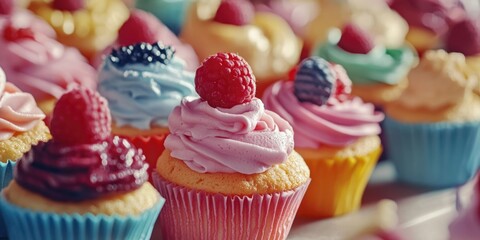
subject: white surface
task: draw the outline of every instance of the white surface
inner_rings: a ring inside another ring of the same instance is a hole
[[[384,162],[379,164],[373,175],[367,188],[363,199],[364,207],[357,213],[350,216],[336,218],[324,220],[314,220],[296,219],[289,236],[287,240],[305,240],[309,239],[324,240],[338,240],[349,239],[344,232],[357,228],[359,223],[364,225],[372,222],[375,215],[372,213],[379,208],[374,206],[382,199],[390,199],[396,202],[398,207],[398,217],[400,232],[404,234],[405,239],[412,240],[448,240],[448,225],[456,215],[456,206],[455,208],[456,193],[456,189],[432,190],[422,189],[404,185],[394,182],[394,171],[392,165]],[[467,186],[463,187],[461,193],[464,201],[468,201],[472,184],[468,184]],[[351,225],[353,219],[357,220],[358,224]]]

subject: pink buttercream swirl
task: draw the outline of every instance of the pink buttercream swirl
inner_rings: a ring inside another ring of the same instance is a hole
[[[4,75],[0,68],[0,141],[7,140],[15,134],[21,132],[25,132],[34,128],[38,123],[41,120],[45,117],[45,114],[38,108],[34,99],[30,94],[22,92],[10,83],[6,83]]]
[[[299,102],[294,94],[294,81],[283,81],[276,83],[265,91],[263,98],[266,108],[277,113],[291,124],[295,132],[295,147],[312,148],[317,148],[322,145],[341,146],[345,146],[352,143],[362,137],[374,135],[378,135],[381,130],[379,124],[384,118],[383,114],[379,112],[375,112],[373,104],[364,103],[360,98],[356,97],[342,101],[329,101],[328,104],[320,106],[307,102]]]
[[[284,162],[293,149],[293,132],[290,124],[271,111],[265,110],[262,101],[256,98],[250,102],[238,105],[231,108],[212,108],[207,102],[197,98],[187,97],[174,109],[169,118],[169,126],[171,134],[166,138],[165,147],[171,151],[171,156],[183,160],[192,170],[203,173],[207,172],[211,173],[215,172],[251,174],[264,172],[272,166]]]
[[[10,81],[24,91],[31,93],[37,101],[45,100],[53,97],[58,98],[67,90],[75,86],[80,85],[90,88],[95,88],[96,84],[96,72],[94,68],[89,65],[84,57],[74,48],[66,47],[55,40],[47,30],[34,25],[26,26],[13,16],[10,18],[2,18],[0,22],[0,45],[3,51],[0,57],[0,65],[4,70],[9,80]],[[33,37],[20,37],[14,40],[5,35],[6,28],[25,29],[34,33]]]

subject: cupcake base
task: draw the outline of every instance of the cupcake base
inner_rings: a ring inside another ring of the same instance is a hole
[[[279,239],[286,239],[289,232],[299,205],[310,180],[295,189],[271,194],[254,194],[249,196],[227,195],[218,194],[188,189],[165,180],[154,172],[153,179],[156,187],[167,200],[163,211],[159,218],[163,239]]]
[[[42,212],[37,212],[19,207],[8,202],[3,193],[0,198],[0,205],[4,219],[8,222],[7,229],[9,239],[21,239],[38,240],[42,239],[57,240],[69,239],[74,240],[132,239],[139,240],[149,240],[157,217],[165,201],[163,198],[159,198],[158,202],[151,208],[136,216],[130,216],[126,217],[115,215],[110,216],[106,215],[81,214],[61,214]]]
[[[358,147],[369,149],[365,152],[354,155],[336,156],[324,153],[329,151],[328,146],[317,150],[311,149],[296,149],[303,157],[310,169],[312,181],[299,208],[298,215],[307,218],[327,218],[342,215],[359,209],[364,191],[368,181],[382,151],[377,137],[376,144],[365,143],[366,139],[361,142],[357,142],[357,147],[352,146],[352,150]]]
[[[388,117],[385,120],[385,127],[390,155],[397,172],[397,176],[400,181],[414,185],[433,188],[442,188],[458,186],[466,182],[473,177],[480,166],[480,128],[480,122],[452,123],[445,122],[433,123],[402,123]]]
[[[9,160],[6,162],[0,162],[0,185],[1,189],[5,188],[10,182],[13,178],[13,170],[16,163],[16,162]],[[0,214],[0,238],[2,238],[7,237],[7,233],[5,223],[2,216]]]

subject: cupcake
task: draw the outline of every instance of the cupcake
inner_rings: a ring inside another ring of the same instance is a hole
[[[49,139],[50,135],[49,130],[41,120],[45,117],[45,114],[38,108],[34,99],[29,93],[22,92],[12,84],[6,81],[5,75],[0,67],[0,181],[0,188],[3,188],[9,182],[12,177],[12,167],[18,159],[22,157],[24,153],[28,152],[32,146]]]
[[[441,49],[434,51],[427,51],[420,64],[409,73],[409,86],[398,99],[386,106],[387,117],[384,125],[391,158],[397,171],[397,176],[400,181],[416,185],[436,188],[457,186],[466,182],[473,176],[480,165],[480,153],[478,146],[480,139],[480,96],[474,94],[473,89],[477,84],[478,79],[467,66],[464,55],[457,53],[447,53]]]
[[[397,48],[387,48],[383,45],[376,45],[371,36],[356,25],[350,23],[345,25],[342,30],[334,29],[330,31],[326,42],[320,45],[313,51],[313,55],[321,57],[329,61],[342,65],[346,70],[353,83],[352,90],[352,94],[360,97],[365,101],[373,103],[378,106],[382,106],[398,97],[405,88],[407,83],[407,75],[411,68],[416,62],[416,56],[414,50],[407,45]]]
[[[142,149],[151,167],[149,172],[156,166],[156,162],[163,150],[163,143],[168,132],[168,117],[173,108],[180,104],[181,99],[186,96],[196,96],[194,85],[194,73],[185,70],[185,62],[176,55],[174,48],[159,43],[149,44],[144,42],[112,50],[110,55],[106,57],[104,62],[99,71],[98,92],[108,100],[113,119],[112,124],[112,134],[129,139],[137,147]]]
[[[134,147],[125,139],[110,136],[110,116],[106,101],[92,90],[80,88],[68,92],[60,98],[55,107],[51,125],[53,139],[35,146],[23,156],[15,167],[14,179],[2,192],[0,203],[3,216],[7,224],[8,238],[15,239],[149,239],[156,219],[165,201],[148,181],[147,167],[142,152]]]
[[[296,73],[294,81],[279,81],[267,89],[262,99],[267,109],[277,113],[291,124],[295,133],[295,149],[304,159],[310,169],[312,180],[303,200],[298,213],[299,216],[314,218],[323,218],[341,215],[357,210],[360,206],[364,190],[375,165],[382,151],[379,135],[381,130],[379,124],[384,118],[383,114],[374,110],[374,104],[364,103],[360,98],[350,96],[350,80],[340,65],[332,65],[320,57],[311,57],[302,61]]]
[[[195,52],[191,46],[180,41],[175,34],[174,34],[164,25],[155,18],[155,16],[141,10],[132,10],[129,17],[125,23],[123,24],[118,33],[118,37],[114,44],[105,50],[103,53],[107,55],[111,52],[112,48],[118,48],[124,46],[132,45],[143,42],[150,43],[161,42],[167,45],[174,47],[177,56],[186,61],[186,68],[191,71],[195,71],[199,64],[197,56]]]
[[[159,220],[164,239],[286,239],[298,207],[310,180],[308,168],[302,158],[293,149],[293,132],[290,125],[276,114],[264,109],[262,101],[255,97],[255,79],[251,69],[244,59],[233,53],[218,53],[206,59],[197,70],[195,78],[196,89],[201,98],[188,97],[183,99],[180,105],[174,108],[169,118],[170,135],[166,138],[164,151],[158,160],[156,171],[153,175],[155,186],[166,199],[167,203]]]
[[[459,0],[444,1],[442,0],[391,0],[390,7],[401,15],[406,20],[409,25],[409,30],[405,39],[421,54],[430,49],[438,47],[441,39],[451,25],[465,16],[466,12]]]
[[[318,43],[322,43],[328,39],[328,33],[331,28],[340,28],[348,22],[354,22],[361,28],[373,36],[376,44],[383,45],[389,48],[397,48],[403,46],[405,40],[405,36],[408,30],[408,25],[404,19],[394,11],[390,9],[385,0],[349,0],[345,1],[327,0],[322,0],[320,4],[319,13],[314,19],[307,24],[304,33],[305,44],[308,49],[313,49]]]
[[[465,56],[467,65],[473,70],[475,75],[480,79],[480,19],[477,18],[467,17],[452,26],[447,33],[445,38],[444,47],[447,52],[457,52],[462,54]],[[480,94],[480,81],[475,88],[476,93]]]
[[[222,1],[218,0],[200,0],[191,5],[185,24],[180,36],[186,42],[192,45],[200,59],[204,59],[209,56],[218,52],[236,52],[250,64],[257,79],[257,96],[261,96],[265,88],[273,82],[287,75],[289,70],[296,65],[299,60],[302,44],[286,22],[281,18],[271,13],[259,12],[255,13],[250,2],[243,0],[239,1],[229,0]]]
[[[96,70],[88,64],[83,56],[75,49],[63,45],[55,40],[55,34],[52,28],[48,26],[45,22],[35,17],[28,12],[19,10],[7,15],[0,15],[0,46],[2,50],[2,54],[0,54],[0,64],[9,80],[23,91],[31,93],[44,113],[48,116],[52,112],[55,101],[69,88],[80,85],[90,88],[95,88],[96,82]]]
[[[471,200],[468,206],[463,207],[459,209],[459,213],[452,221],[449,226],[450,240],[476,240],[480,234],[480,177],[476,181]]]
[[[163,23],[175,34],[177,35],[181,32],[186,16],[189,6],[196,0],[136,0],[135,7],[142,10],[147,11],[153,14]]]
[[[93,60],[97,54],[115,41],[118,30],[123,23],[128,17],[128,9],[125,5],[122,0],[104,0],[100,1],[94,0],[33,0],[30,5],[29,9],[46,21],[55,29],[57,35],[58,41],[68,46],[72,46],[78,49],[88,60]]]

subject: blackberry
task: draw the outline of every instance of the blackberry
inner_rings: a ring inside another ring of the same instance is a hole
[[[164,45],[158,42],[153,44],[145,43],[144,42],[122,47],[118,49],[113,49],[110,55],[109,54],[109,59],[115,66],[120,67],[124,66],[128,64],[133,64],[138,63],[146,65],[158,62],[167,65],[173,57],[175,53],[175,49],[171,46]]]
[[[294,93],[300,102],[310,102],[319,106],[326,104],[331,95],[335,92],[336,74],[331,68],[329,63],[325,60],[319,57],[311,57],[302,61],[296,74],[294,84]]]

